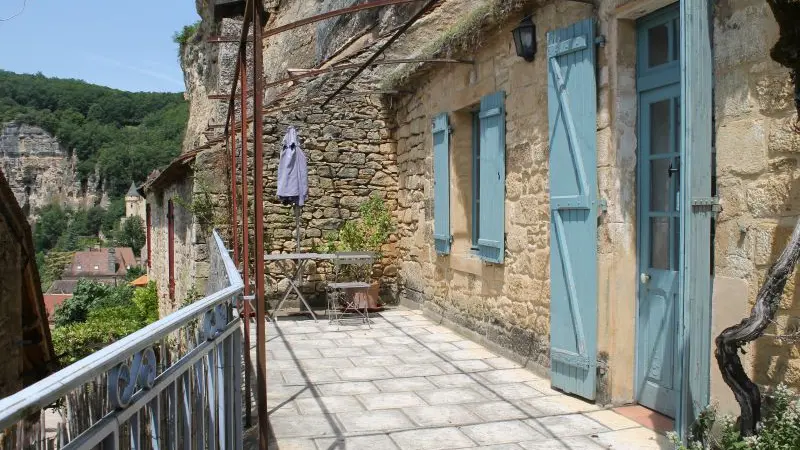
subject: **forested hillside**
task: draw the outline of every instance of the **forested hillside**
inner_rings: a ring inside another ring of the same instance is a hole
[[[40,74],[34,75],[17,74],[0,70],[0,123],[15,121],[39,126],[56,136],[63,146],[76,154],[80,162],[78,169],[80,176],[86,178],[98,167],[106,185],[109,195],[113,198],[123,195],[132,181],[141,183],[152,170],[166,164],[179,154],[188,116],[188,105],[181,93],[132,93],[90,84],[79,80],[49,78]]]

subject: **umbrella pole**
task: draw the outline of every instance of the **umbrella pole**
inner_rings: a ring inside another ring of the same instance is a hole
[[[300,208],[302,208],[298,205],[294,205],[294,213],[296,225],[296,250],[299,254],[301,251],[300,220],[301,213]]]

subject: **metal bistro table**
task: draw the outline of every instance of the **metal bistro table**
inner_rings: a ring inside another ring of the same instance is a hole
[[[302,283],[303,269],[306,263],[311,260],[322,261],[330,261],[341,257],[335,253],[282,253],[280,254],[265,254],[265,262],[275,262],[283,273],[283,278],[287,280],[289,285],[281,300],[275,307],[271,315],[271,320],[277,320],[276,314],[288,297],[293,290],[315,321],[319,321],[318,320],[312,309],[299,289],[298,285]],[[289,261],[296,261],[293,274],[291,268],[287,263]],[[369,255],[361,254],[354,257],[372,258]]]

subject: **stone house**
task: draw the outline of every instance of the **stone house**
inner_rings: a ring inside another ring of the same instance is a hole
[[[272,251],[292,249],[291,218],[272,202],[277,145],[288,125],[297,127],[307,151],[317,203],[303,215],[310,228],[324,232],[351,215],[365,192],[378,189],[387,199],[398,225],[385,262],[402,303],[415,307],[551,378],[555,387],[604,404],[640,403],[675,419],[681,429],[712,400],[728,411],[736,406],[712,359],[713,336],[746,316],[769,266],[775,261],[798,217],[798,139],[791,72],[769,56],[782,33],[767,2],[718,1],[710,12],[702,2],[658,0],[535,1],[529,0],[442,1],[392,44],[383,59],[421,58],[429,61],[370,68],[328,108],[318,104],[349,75],[335,71],[267,89],[264,120],[266,241]],[[414,9],[320,25],[314,34],[300,29],[272,37],[263,50],[267,82],[305,71],[364,61]],[[217,51],[201,46],[186,51],[197,67],[218,55],[220,72],[187,70],[194,116],[220,123],[225,115],[203,100],[209,92],[228,92],[235,44],[222,44]],[[757,383],[800,385],[800,360],[777,341],[764,338],[750,345],[746,364]],[[267,29],[320,12],[315,5],[298,0],[267,3],[271,14]],[[800,311],[795,279],[787,288],[775,333],[792,332]],[[512,33],[524,21],[535,27],[535,54],[530,62],[517,55]],[[220,35],[238,35],[237,21],[223,21]],[[190,119],[190,135],[199,136],[204,123]],[[373,177],[380,171],[388,176],[378,188]],[[304,246],[320,243],[315,230]]]
[[[416,65],[397,68],[382,86],[408,92],[391,95],[398,174],[398,268],[401,300],[551,377],[554,387],[606,404],[640,403],[675,419],[683,427],[711,400],[732,411],[736,402],[722,381],[712,355],[713,336],[747,315],[768,267],[778,257],[800,213],[796,192],[800,134],[792,127],[797,117],[790,71],[770,58],[770,50],[779,38],[779,26],[766,2],[725,1],[709,12],[704,3],[655,0],[601,0],[590,4],[578,2],[488,1],[442,31],[417,55],[467,58],[474,64],[459,66]],[[763,339],[751,345],[747,365],[757,383],[800,385],[800,361],[775,340]],[[778,333],[792,330],[800,309],[795,280],[787,288],[778,320]],[[530,63],[517,54],[511,31],[529,20],[535,28],[535,55]]]
[[[134,182],[132,183],[125,196],[125,218],[136,216],[142,219],[143,223],[145,220],[145,200],[139,192]]]
[[[65,269],[61,276],[61,280],[72,281],[87,279],[113,285],[124,283],[129,269],[138,265],[132,249],[128,247],[119,247],[115,248],[96,248],[85,251],[75,252],[71,262]]]
[[[142,187],[146,200],[145,210],[146,238],[145,253],[149,280],[156,282],[159,299],[159,312],[162,317],[172,312],[204,291],[209,272],[207,243],[214,226],[224,226],[224,220],[214,204],[221,202],[214,190],[218,180],[225,179],[226,175],[219,173],[225,166],[218,158],[222,155],[219,146],[208,145],[185,153],[174,160],[168,167],[149,178]]]
[[[58,364],[53,348],[44,301],[42,295],[31,232],[26,216],[18,203],[2,171],[0,171],[0,350],[4,358],[0,371],[0,398],[10,395],[42,379],[57,369]],[[4,436],[0,433],[0,444],[7,443]]]

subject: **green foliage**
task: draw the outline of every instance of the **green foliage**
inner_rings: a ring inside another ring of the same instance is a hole
[[[179,45],[179,52],[187,44],[192,37],[194,37],[198,30],[201,22],[198,21],[192,24],[184,26],[179,32],[175,32],[173,36],[173,41]]]
[[[125,214],[125,205],[124,198],[118,198],[111,202],[101,222],[101,230],[104,235],[108,236],[112,235],[120,220]]]
[[[142,266],[134,266],[127,270],[125,280],[130,282],[146,274],[147,272],[146,268]]]
[[[84,181],[98,168],[112,198],[122,196],[132,180],[143,181],[153,169],[165,165],[179,154],[188,117],[188,104],[180,93],[132,93],[90,84],[79,80],[49,78],[41,75],[25,75],[0,70],[0,124],[12,121],[40,126],[55,136],[63,146],[76,154],[79,160],[78,170]]]
[[[742,438],[735,420],[730,417],[717,417],[716,411],[711,407],[704,411],[692,428],[692,437],[687,446],[680,442],[674,434],[670,436],[674,443],[677,450],[785,450],[800,448],[800,404],[797,395],[784,386],[780,384],[771,395],[764,396],[762,412],[763,418],[758,427],[758,434],[752,437]]]
[[[47,205],[39,210],[39,218],[34,227],[34,244],[37,252],[82,250],[101,243],[99,236],[100,231],[105,229],[106,225],[110,225],[110,230],[114,230],[114,225],[124,213],[124,201],[113,203],[108,211],[101,207],[93,207],[89,209],[77,209],[63,208],[58,204]],[[122,207],[120,212],[120,203]]]
[[[147,323],[151,323],[157,321],[159,318],[158,301],[156,282],[150,281],[146,287],[135,290],[133,297],[133,302],[137,307],[141,315]]]
[[[114,238],[117,245],[123,247],[128,247],[132,248],[135,255],[139,256],[141,248],[143,247],[146,241],[146,236],[144,228],[144,224],[141,218],[137,216],[132,216],[125,219],[120,227],[116,232]]]
[[[45,254],[44,252],[38,252],[36,256],[37,260],[37,265],[40,276],[40,281],[42,286],[43,293],[49,289],[53,282],[60,279],[66,266],[70,264],[74,256],[74,252],[64,252],[52,251]]]
[[[328,252],[343,251],[368,251],[380,254],[381,248],[387,241],[394,228],[391,215],[387,209],[383,199],[377,195],[373,195],[359,206],[360,218],[346,221],[340,229],[338,235],[330,233],[326,236]]]
[[[55,248],[61,236],[67,228],[69,219],[65,211],[57,204],[51,204],[41,209],[39,213],[39,218],[35,226],[35,230],[33,235],[34,245],[37,252],[42,251],[46,251]]]
[[[209,234],[214,225],[215,218],[214,211],[215,206],[212,199],[210,188],[206,182],[200,179],[196,180],[197,191],[193,194],[191,202],[187,202],[179,197],[173,197],[174,202],[191,213],[197,222],[204,234]]]
[[[133,295],[133,289],[129,286],[112,286],[84,279],[79,281],[72,297],[63,302],[54,312],[54,322],[57,327],[86,321],[90,310],[105,307],[123,305],[130,302]]]
[[[81,280],[74,296],[56,309],[56,326],[52,333],[54,347],[63,362],[68,364],[78,360],[158,319],[158,299],[155,283],[151,282],[146,288],[135,290],[129,286],[109,286],[94,282]]]

